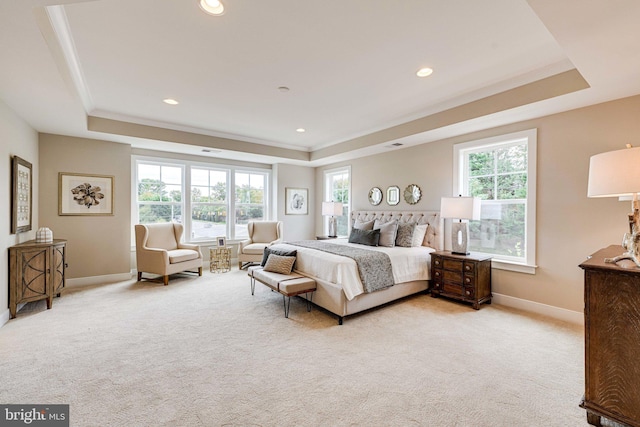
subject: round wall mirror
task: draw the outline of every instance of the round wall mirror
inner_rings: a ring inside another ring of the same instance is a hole
[[[387,201],[388,205],[394,206],[398,204],[400,200],[400,188],[397,186],[392,186],[387,189]]]
[[[407,203],[412,205],[417,203],[420,200],[421,196],[421,190],[419,186],[415,184],[409,184],[404,191],[404,198]]]
[[[383,194],[381,189],[377,187],[373,187],[369,192],[369,195],[368,195],[370,203],[375,206],[379,205],[382,201],[383,197]]]

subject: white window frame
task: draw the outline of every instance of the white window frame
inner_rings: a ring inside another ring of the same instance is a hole
[[[346,205],[347,209],[347,235],[350,233],[351,223],[350,219],[351,215],[352,192],[351,188],[352,182],[351,165],[329,169],[323,172],[323,201],[333,201],[333,188],[329,186],[329,179],[333,176],[344,173],[348,174],[349,180],[348,188],[349,198],[349,203]],[[328,234],[329,228],[329,217],[323,217],[323,234]]]
[[[182,167],[183,178],[182,223],[184,228],[183,241],[190,243],[204,244],[215,242],[215,238],[205,239],[191,239],[191,167],[203,169],[223,170],[228,172],[227,194],[228,208],[226,239],[228,243],[236,243],[245,238],[237,238],[235,234],[235,227],[231,226],[235,223],[235,172],[244,173],[265,174],[264,205],[264,221],[271,219],[271,189],[272,170],[270,169],[214,163],[198,162],[158,157],[140,156],[134,155],[132,159],[132,172],[131,189],[132,199],[131,208],[132,228],[138,220],[137,186],[138,182],[138,163],[143,163],[178,167]],[[132,230],[132,247],[135,247],[135,234]]]
[[[507,270],[531,274],[535,274],[536,270],[536,197],[537,145],[537,128],[527,130],[453,145],[453,194],[468,195],[468,179],[464,165],[465,155],[470,152],[477,151],[482,148],[493,148],[497,146],[513,144],[519,141],[527,142],[527,188],[525,232],[525,241],[526,253],[524,262],[519,262],[492,253],[492,267]]]

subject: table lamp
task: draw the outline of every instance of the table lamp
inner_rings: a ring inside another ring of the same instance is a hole
[[[640,190],[640,147],[636,148],[627,145],[627,149],[612,151],[591,156],[590,160],[588,186],[588,197],[614,197],[625,198],[631,196],[632,202],[632,213],[628,215],[629,232],[624,235],[622,245],[628,252],[612,258],[605,258],[605,262],[615,263],[623,259],[630,259],[640,268],[640,221],[639,204],[637,195]]]
[[[459,222],[452,221],[452,253],[460,255],[468,255],[468,222],[463,222],[463,220],[479,220],[481,211],[481,199],[477,197],[442,197],[441,202],[441,218],[459,219]]]
[[[343,209],[343,204],[340,202],[322,202],[322,216],[330,216],[329,221],[329,232],[328,237],[337,237],[337,227],[336,220],[335,216],[341,216]]]

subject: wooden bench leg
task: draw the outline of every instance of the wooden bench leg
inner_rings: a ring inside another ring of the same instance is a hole
[[[142,272],[138,272],[137,275],[137,281],[141,281],[142,279]]]

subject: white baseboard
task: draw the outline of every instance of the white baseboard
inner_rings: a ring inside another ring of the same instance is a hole
[[[124,281],[129,280],[133,277],[133,272],[123,273],[106,275],[86,277],[70,279],[66,279],[65,284],[66,287],[77,287],[81,286],[94,285]]]
[[[0,328],[10,320],[10,312],[8,308],[1,313],[0,314]]]
[[[492,303],[506,306],[551,317],[560,320],[580,325],[584,325],[584,313],[553,306],[536,302],[505,295],[494,293],[492,293]]]

